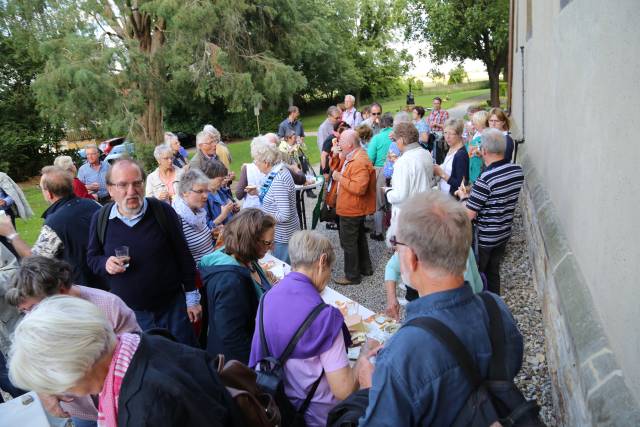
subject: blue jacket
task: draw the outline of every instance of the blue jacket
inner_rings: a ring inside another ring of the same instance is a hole
[[[359,426],[450,426],[472,390],[461,369],[445,347],[436,338],[418,327],[403,327],[389,340],[377,356],[368,406],[364,417],[360,419]],[[434,317],[446,324],[462,342],[472,356],[482,376],[486,377],[492,352],[488,331],[489,318],[482,300],[473,294],[471,287],[463,286],[456,289],[431,294],[411,302],[407,306],[406,320],[426,316]],[[490,294],[495,298],[501,310],[505,331],[507,373],[513,378],[520,369],[523,355],[523,340],[513,318],[505,304],[497,295]]]
[[[199,265],[201,276],[206,289],[209,320],[208,322],[207,350],[211,355],[224,354],[226,360],[237,360],[243,363],[248,364],[258,305],[262,293],[271,287],[259,266],[258,271],[263,280],[260,286],[255,283],[248,268],[240,264],[231,256],[225,253],[223,248],[203,257]]]

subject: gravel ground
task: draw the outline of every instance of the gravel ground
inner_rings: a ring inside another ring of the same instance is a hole
[[[525,235],[522,223],[520,208],[516,212],[512,236],[502,264],[501,277],[504,299],[511,310],[524,337],[525,350],[522,368],[516,379],[517,385],[528,399],[535,398],[541,407],[542,418],[548,426],[556,426],[557,422],[553,405],[551,385],[546,359],[544,327],[540,303],[533,282]],[[375,273],[369,277],[363,277],[360,285],[341,286],[334,283],[330,286],[375,312],[383,311],[385,307],[384,278],[384,268],[392,253],[384,243],[368,239],[369,249]],[[334,277],[343,277],[343,259],[337,231],[327,230],[321,222],[316,229],[331,238],[337,253],[337,259],[334,269]],[[307,212],[311,213],[316,199],[307,199]],[[372,223],[367,224],[372,229]]]

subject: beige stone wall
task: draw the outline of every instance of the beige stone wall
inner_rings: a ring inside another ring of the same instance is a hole
[[[516,0],[512,90],[512,117],[522,130],[522,109],[525,109],[526,152],[537,172],[557,216],[569,246],[569,255],[575,258],[595,307],[616,358],[622,370],[621,374],[637,400],[640,393],[640,216],[640,0]],[[525,97],[523,106],[521,94],[522,84],[520,45],[524,46],[525,72]]]

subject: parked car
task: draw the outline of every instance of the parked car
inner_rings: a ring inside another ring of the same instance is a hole
[[[114,161],[124,156],[133,157],[135,151],[135,147],[134,143],[129,141],[130,140],[125,140],[124,143],[117,145],[112,148],[110,153],[105,157],[105,161],[111,164]]]

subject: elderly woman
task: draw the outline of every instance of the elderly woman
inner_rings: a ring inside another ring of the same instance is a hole
[[[5,301],[9,304],[16,307],[23,313],[28,313],[45,299],[55,295],[68,295],[85,300],[95,305],[106,318],[112,329],[117,335],[125,333],[140,331],[134,313],[117,295],[101,290],[72,284],[71,280],[72,272],[71,266],[62,260],[40,256],[31,256],[22,259],[20,266],[9,282],[5,295]],[[66,403],[55,396],[40,395],[41,399],[46,408],[52,415],[61,417],[71,415],[76,425],[91,425],[91,420],[95,426],[98,413],[97,408],[89,396]]]
[[[329,411],[340,400],[344,399],[357,389],[358,384],[348,359],[346,349],[351,341],[340,310],[326,305],[302,335],[289,358],[284,364],[284,392],[298,409],[313,389],[314,383],[319,382],[304,416],[308,426],[326,426]],[[262,316],[264,335],[268,349],[262,348],[259,322],[253,336],[251,356],[249,365],[253,367],[268,356],[280,356],[310,313],[323,301],[320,295],[330,278],[335,256],[330,240],[317,232],[304,230],[295,233],[290,241],[292,271],[262,299],[258,320]]]
[[[187,425],[200,426],[221,426],[238,425],[232,418],[233,404],[228,393],[212,369],[213,362],[206,352],[179,344],[159,335],[123,333],[117,336],[112,325],[96,305],[78,298],[67,296],[54,296],[44,300],[17,326],[10,354],[9,373],[11,380],[20,387],[40,393],[71,398],[93,395],[98,396],[98,419],[101,425],[109,427],[132,425],[165,426]]]
[[[503,110],[499,108],[492,108],[489,112],[489,116],[487,122],[488,127],[497,129],[502,131],[506,137],[506,147],[505,154],[504,158],[509,162],[513,161],[512,160],[514,149],[514,142],[510,135],[510,129],[509,120],[507,116]]]
[[[285,132],[285,136],[283,140],[279,145],[279,149],[283,160],[287,165],[295,166],[297,168],[301,170],[302,166],[300,159],[300,149],[307,148],[302,144],[298,144],[297,137],[295,131],[289,129]]]
[[[181,169],[175,167],[173,163],[173,152],[170,146],[166,144],[155,146],[154,152],[154,156],[159,166],[147,177],[145,193],[147,197],[154,197],[167,203],[171,203],[176,194],[177,185],[180,181],[180,177],[182,173]]]
[[[445,140],[449,146],[449,150],[442,164],[440,165],[434,165],[434,174],[440,177],[439,189],[444,193],[447,193],[455,197],[454,193],[458,190],[459,186],[464,183],[464,180],[468,180],[469,168],[469,158],[463,142],[462,134],[464,129],[464,122],[459,119],[450,119],[445,122],[444,129],[444,134]]]
[[[184,236],[190,251],[196,263],[197,263],[206,255],[213,252],[214,249],[212,235],[210,230],[207,225],[207,212],[205,208],[209,192],[209,178],[201,171],[197,169],[190,169],[183,175],[178,187],[179,194],[174,200],[172,205],[181,220]]]
[[[177,168],[184,168],[189,162],[186,151],[182,147],[177,135],[171,132],[165,132],[164,137],[164,144],[170,146],[173,154],[172,164]]]
[[[224,354],[227,360],[238,360],[244,363],[248,362],[258,303],[263,294],[272,287],[267,276],[258,263],[259,259],[265,256],[274,243],[274,232],[275,220],[258,209],[250,208],[240,211],[224,228],[223,233],[224,247],[202,258],[199,264],[199,270],[206,287],[209,319],[209,331],[207,341],[207,350],[211,355]]]
[[[470,160],[469,161],[469,180],[472,185],[480,175],[483,167],[483,162],[480,149],[481,141],[481,133],[487,126],[487,120],[489,116],[488,112],[483,110],[475,112],[472,116],[472,122],[475,133],[470,141],[465,146],[468,152]]]
[[[237,199],[243,200],[242,208],[260,208],[260,200],[258,194],[251,194],[247,193],[248,190],[260,188],[264,182],[265,176],[260,170],[254,162],[243,164],[242,166],[235,193]],[[250,146],[252,156],[258,145],[271,145],[269,138],[264,134],[253,139]]]
[[[204,173],[209,180],[209,193],[205,207],[206,211],[206,217],[207,225],[211,231],[219,226],[227,223],[239,209],[236,203],[229,197],[227,192],[222,190],[228,175],[228,169],[220,162],[209,162],[205,167]]]
[[[276,221],[274,244],[272,252],[275,257],[289,264],[288,241],[295,231],[300,230],[300,223],[297,216],[295,192],[295,185],[291,173],[280,159],[280,154],[276,146],[261,144],[252,148],[252,156],[257,167],[266,177],[262,186],[258,189],[249,189],[247,193],[258,196],[261,203],[261,209],[266,213],[274,217]]]
[[[84,183],[77,178],[77,169],[70,156],[59,156],[54,159],[53,165],[61,168],[68,171],[72,174],[73,178],[73,192],[77,197],[90,199],[95,201],[95,198],[88,191]]]

